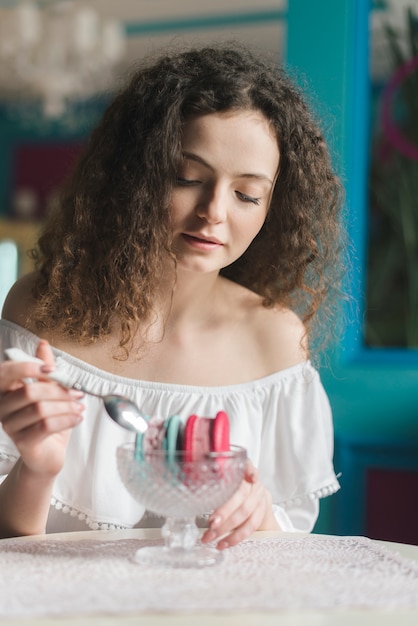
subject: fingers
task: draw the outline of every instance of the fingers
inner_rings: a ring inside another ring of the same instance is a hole
[[[67,390],[54,383],[33,383],[15,391],[10,391],[2,396],[0,404],[0,419],[3,429],[10,437],[19,451],[22,463],[35,474],[45,476],[54,476],[61,470],[65,456],[65,451],[72,429],[82,421],[84,407],[79,401],[83,394],[75,390]]]
[[[66,390],[50,383],[35,383],[23,387],[12,393],[4,394],[0,409],[0,420],[5,431],[13,438],[15,434],[39,422],[46,422],[52,418],[59,418],[63,416],[69,416],[80,417],[84,407],[79,401],[83,396],[82,392],[74,390]]]
[[[35,378],[40,378],[46,374],[43,371],[44,366],[38,363],[26,362],[22,363],[18,362],[7,361],[0,364],[0,393],[4,393],[7,391],[15,389],[22,386],[25,379]]]
[[[41,417],[43,417],[54,412],[62,403],[64,410],[67,404],[73,403],[80,399],[84,396],[83,392],[77,390],[64,388],[53,382],[34,382],[34,383],[22,385],[17,389],[3,393],[0,404],[0,419],[3,423],[13,416],[29,410]]]
[[[239,488],[231,498],[214,512],[209,521],[209,527],[202,537],[202,543],[212,542],[218,540],[217,547],[221,550],[235,545],[247,538],[263,526],[266,519],[274,517],[272,511],[270,494],[258,479],[258,472],[252,464],[248,462],[244,478]],[[272,528],[277,527],[273,521]]]
[[[252,534],[260,527],[265,515],[266,505],[263,492],[259,483],[256,485],[248,485],[244,481],[240,488],[228,502],[217,510],[209,525],[209,536],[204,538],[204,540],[217,541],[215,540],[220,539],[217,545],[218,549],[223,549],[233,546],[247,538]]]
[[[53,370],[55,366],[55,361],[53,353],[51,347],[47,341],[43,339],[39,341],[36,352],[36,356],[44,361],[45,365],[51,367]]]
[[[84,407],[79,401],[83,396],[82,392],[75,390],[67,390],[54,383],[38,382],[27,385],[23,385],[18,389],[4,393],[0,403],[0,421],[6,433],[17,443],[20,437],[19,433],[37,424],[35,431],[55,432],[72,426],[81,421],[81,415]]]
[[[56,416],[56,414],[33,423],[29,426],[21,430],[14,435],[14,441],[16,446],[19,450],[22,458],[26,465],[31,465],[31,469],[38,472],[43,470],[43,460],[38,457],[34,465],[33,459],[36,450],[39,445],[43,445],[47,440],[52,440],[54,436],[59,435],[69,434],[72,428],[78,425],[82,419],[81,413],[70,413],[68,414],[62,413]]]
[[[54,356],[48,342],[41,340],[38,345],[36,355],[41,361],[40,363],[25,361],[17,362],[7,361],[0,364],[0,424],[19,450],[21,463],[34,474],[44,476],[55,476],[63,466],[66,448],[70,437],[71,429],[81,422],[84,407],[80,400],[85,394],[79,390],[68,389],[48,379],[48,374],[54,370]],[[31,379],[30,385],[24,381]]]
[[[0,393],[20,387],[23,383],[29,379],[34,379],[45,378],[48,373],[52,372],[55,366],[53,354],[48,342],[45,340],[40,340],[37,347],[36,356],[41,359],[44,363],[36,363],[29,361],[6,361],[0,364]]]
[[[246,465],[246,468],[244,476],[244,480],[248,482],[249,483],[256,483],[258,480],[258,471],[256,468],[248,458]]]
[[[252,463],[248,459],[246,466],[244,478],[239,488],[231,498],[227,502],[217,509],[216,514],[211,519],[211,525],[212,531],[221,527],[226,533],[234,528],[234,522],[238,523],[240,516],[247,516],[251,515],[253,506],[259,495],[261,484],[258,480],[258,472]]]

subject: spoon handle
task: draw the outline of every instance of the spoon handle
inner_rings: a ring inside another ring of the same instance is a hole
[[[9,348],[4,351],[7,358],[10,360],[18,362],[32,362],[36,363],[43,364],[42,360],[26,353],[22,350],[18,348]],[[90,393],[83,389],[82,386],[77,383],[73,383],[61,372],[54,371],[45,376],[51,380],[52,380],[69,389],[73,388],[82,391],[86,393]],[[89,394],[92,395],[97,395],[95,394]],[[29,380],[25,382],[30,382]]]

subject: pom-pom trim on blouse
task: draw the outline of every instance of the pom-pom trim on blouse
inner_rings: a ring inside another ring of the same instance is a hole
[[[339,482],[334,482],[328,485],[298,497],[284,501],[278,503],[278,505],[285,509],[290,507],[294,505],[301,505],[304,499],[317,500],[329,496],[337,492],[340,488]]]
[[[98,522],[88,515],[61,502],[54,497],[51,497],[51,504],[56,510],[69,515],[72,517],[77,517],[80,521],[84,521],[85,524],[92,530],[121,530],[131,528],[131,526],[127,525],[119,525],[115,524]]]
[[[69,515],[72,517],[77,517],[80,521],[84,521],[87,526],[92,530],[120,530],[132,528],[132,526],[126,525],[119,525],[100,522],[96,521],[90,516],[80,511],[65,504],[53,496],[51,499],[51,504],[56,510]],[[319,489],[304,495],[303,497],[299,497],[279,503],[279,506],[281,506],[285,509],[292,505],[297,505],[302,503],[304,499],[316,500],[333,494],[341,488],[338,482],[334,482],[329,485],[323,487]],[[161,517],[152,514],[152,512],[146,511],[144,515],[148,517]]]

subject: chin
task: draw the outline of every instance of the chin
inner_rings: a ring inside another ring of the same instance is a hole
[[[216,264],[204,262],[186,260],[184,259],[177,259],[177,271],[200,274],[206,274],[219,273],[223,266]]]

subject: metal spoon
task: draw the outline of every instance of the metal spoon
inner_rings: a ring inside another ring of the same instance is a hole
[[[146,419],[135,404],[129,399],[119,395],[114,394],[102,395],[94,393],[85,389],[78,383],[71,383],[62,373],[53,371],[46,377],[53,380],[62,386],[69,389],[77,389],[89,395],[101,398],[108,415],[120,426],[133,432],[142,434],[148,429],[148,423]],[[5,354],[8,359],[14,361],[43,363],[42,359],[26,354],[23,350],[16,348],[10,348],[5,350]]]

